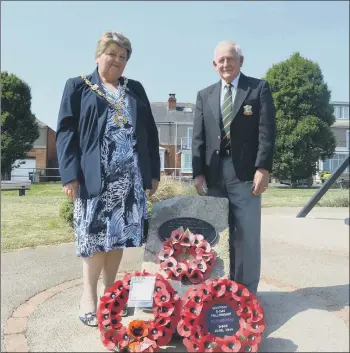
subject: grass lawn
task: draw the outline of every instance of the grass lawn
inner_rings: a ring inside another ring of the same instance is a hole
[[[65,223],[59,216],[59,208],[65,198],[60,184],[31,185],[29,190],[24,197],[19,197],[18,192],[1,192],[1,251],[7,251],[19,248],[28,247],[33,247],[43,245],[68,242],[73,241],[73,233]]]
[[[29,190],[24,197],[19,197],[17,192],[1,192],[1,251],[8,251],[25,247],[33,247],[44,245],[59,243],[70,242],[74,240],[73,232],[71,230],[59,216],[59,210],[62,203],[66,198],[62,191],[62,186],[59,184],[44,184],[40,185],[31,185]],[[316,189],[295,189],[271,187],[265,193],[262,199],[263,207],[299,207],[304,205],[316,191]],[[319,206],[342,206],[347,207],[349,198],[349,190],[332,189],[323,197]],[[178,188],[175,181],[160,185],[159,191],[156,195],[161,199],[163,194],[167,197],[172,197],[172,194],[181,194],[186,190],[186,194],[194,194],[193,191],[183,187]]]

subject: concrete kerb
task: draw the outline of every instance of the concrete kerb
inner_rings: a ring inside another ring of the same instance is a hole
[[[25,334],[27,329],[28,318],[38,307],[41,304],[52,297],[63,291],[81,284],[82,282],[82,278],[64,282],[54,287],[50,288],[35,295],[15,309],[11,317],[6,322],[4,330],[4,343],[6,352],[29,352],[29,348]]]

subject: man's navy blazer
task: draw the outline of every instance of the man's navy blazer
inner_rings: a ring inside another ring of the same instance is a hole
[[[96,197],[102,191],[101,165],[100,157],[101,153],[100,147],[106,124],[109,105],[106,100],[93,91],[80,76],[68,79],[65,86],[59,111],[56,138],[56,142],[60,174],[63,185],[75,180],[79,180],[79,198],[85,198]],[[152,179],[160,180],[160,164],[158,132],[146,93],[141,83],[134,80],[128,80],[127,93],[129,98],[132,120],[135,131],[137,143],[136,150],[138,154],[144,189],[152,189]],[[93,83],[98,85],[99,89],[103,88],[98,72],[98,67],[94,72],[86,77]]]

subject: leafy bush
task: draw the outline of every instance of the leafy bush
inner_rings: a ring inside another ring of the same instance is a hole
[[[192,185],[188,185],[183,182],[174,179],[169,177],[162,177],[162,178],[157,191],[155,195],[154,195],[149,199],[152,204],[156,202],[168,199],[175,197],[184,196],[189,196],[196,195],[195,189]]]
[[[69,200],[65,200],[62,204],[59,211],[60,217],[66,221],[72,228],[73,225],[73,221],[74,205],[73,201]]]

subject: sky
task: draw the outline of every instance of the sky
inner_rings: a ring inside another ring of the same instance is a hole
[[[207,1],[182,1],[176,2],[156,1],[130,2],[116,1],[32,1],[1,1],[1,70],[15,74],[29,84],[32,94],[32,110],[36,117],[55,130],[64,85],[68,78],[91,73],[95,68],[95,50],[98,39],[107,29],[121,32],[129,38],[134,50],[123,75],[142,83],[151,102],[166,102],[170,93],[175,93],[178,101],[195,103],[198,90],[217,82],[219,78],[212,65],[214,47],[222,40],[232,40],[240,44],[245,58],[242,73],[261,79],[272,65],[287,59],[297,50],[303,56],[319,64],[331,93],[331,99],[337,101],[349,101],[349,1],[258,1],[231,2]]]

